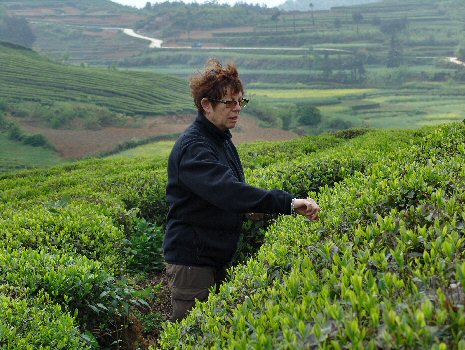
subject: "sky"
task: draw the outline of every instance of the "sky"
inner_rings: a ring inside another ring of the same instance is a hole
[[[266,5],[268,8],[280,5],[286,1],[284,0],[217,0],[218,3],[222,4],[226,4],[233,5],[237,2],[253,4]],[[120,4],[141,8],[145,6],[147,2],[155,3],[167,1],[165,0],[110,0]],[[212,0],[185,0],[182,2],[196,2],[200,4]],[[169,1],[172,2],[173,0]]]

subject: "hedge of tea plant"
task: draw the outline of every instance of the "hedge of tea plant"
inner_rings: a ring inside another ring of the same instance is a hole
[[[351,129],[310,137],[303,137],[283,142],[271,142],[263,141],[247,144],[240,144],[238,148],[244,168],[251,170],[265,168],[270,165],[278,162],[287,161],[297,158],[303,157],[335,147],[340,144],[342,144],[347,140],[360,136],[370,131],[369,129]]]
[[[104,345],[119,340],[128,324],[130,309],[144,307],[145,303],[138,297],[134,288],[124,277],[137,265],[138,253],[144,249],[140,242],[144,233],[140,228],[146,217],[150,217],[161,225],[166,209],[164,197],[166,159],[161,161],[154,158],[150,161],[88,160],[48,169],[2,174],[0,180],[0,295],[4,297],[4,303],[23,308],[27,319],[38,324],[28,328],[28,322],[18,323],[16,319],[3,317],[9,309],[0,309],[0,346],[7,345],[11,348],[24,348],[15,339],[22,331],[25,344],[29,344],[31,349],[46,348],[61,348],[65,349],[84,348],[99,341]],[[40,295],[47,299],[49,306],[36,312],[33,306]],[[56,322],[62,321],[68,337],[54,331]],[[49,319],[43,318],[44,322],[38,322],[40,312],[50,311]],[[49,323],[51,328],[36,335],[36,329],[46,328]],[[133,237],[137,238],[138,245],[132,244]],[[61,345],[56,345],[54,340],[59,340]]]
[[[332,186],[321,189],[317,198],[322,209],[320,222],[309,222],[300,217],[282,217],[267,231],[265,243],[254,258],[230,270],[229,281],[222,286],[218,294],[212,294],[207,302],[198,304],[183,322],[166,325],[160,340],[160,347],[168,349],[182,348],[237,349],[370,348],[465,349],[465,291],[464,223],[465,219],[465,145],[465,126],[458,123],[412,133],[410,145],[379,153],[375,160],[366,165],[364,172],[357,172]],[[359,157],[354,149],[354,158]]]
[[[357,172],[364,172],[366,166],[376,161],[379,156],[410,144],[412,136],[412,131],[388,131],[378,130],[374,133],[369,131],[362,135],[344,142],[337,138],[332,147],[328,147],[323,142],[323,149],[311,153],[278,157],[276,161],[268,166],[255,169],[246,169],[245,173],[251,184],[265,188],[279,188],[290,192],[297,196],[305,196],[310,192],[319,192],[320,188],[331,185]]]
[[[368,164],[375,162],[377,157],[400,147],[407,147],[412,141],[412,135],[421,135],[421,131],[393,131],[354,129],[329,135],[300,139],[284,143],[261,143],[243,146],[239,148],[241,155],[245,153],[245,176],[252,185],[270,189],[279,188],[288,191],[298,197],[304,197],[317,194],[321,188],[332,185],[357,172],[363,172]],[[264,232],[266,228],[276,217],[275,215],[266,215],[264,221],[255,222],[249,221],[245,223],[238,250],[233,263],[241,262],[254,255],[256,251],[263,241]],[[260,166],[254,166],[251,156],[255,146],[262,151],[257,161]]]
[[[189,97],[189,90],[185,80],[174,78],[170,76],[137,72],[126,72],[56,63],[39,55],[34,51],[18,46],[4,42],[0,42],[0,73],[2,77],[2,83],[0,87],[0,96],[14,111],[18,102],[31,101],[38,103],[37,108],[52,117],[47,111],[54,112],[54,107],[59,108],[75,106],[79,111],[79,103],[90,111],[100,107],[100,113],[105,113],[105,108],[111,111],[131,115],[143,115],[185,113],[193,111]],[[65,106],[59,102],[66,102]]]
[[[91,349],[86,344],[81,336],[73,317],[69,313],[63,312],[62,307],[51,302],[48,296],[42,293],[34,298],[25,298],[21,296],[13,296],[3,293],[3,287],[0,293],[0,345],[2,349],[55,349],[72,350]]]
[[[22,348],[14,342],[18,333],[33,348],[79,348],[91,347],[122,346],[131,318],[131,310],[146,305],[126,276],[143,271],[153,272],[163,267],[161,244],[167,209],[165,194],[166,178],[166,159],[154,156],[150,158],[130,159],[91,159],[45,169],[0,174],[0,288],[0,294],[4,302],[31,314],[30,318],[38,321],[38,325],[18,324],[17,319],[0,317],[0,345],[11,344],[11,348]],[[338,183],[363,176],[396,150],[419,144],[428,131],[370,131],[364,130],[302,139],[281,143],[262,143],[239,147],[250,183],[268,188],[279,187],[300,195],[325,193]],[[301,253],[284,224],[297,222],[290,218],[283,220],[272,217],[258,229],[245,230],[245,237],[265,231],[268,224],[275,222],[269,232],[277,231],[283,237],[281,251],[298,257]],[[238,273],[247,266],[263,260],[260,256],[267,248],[262,248],[254,259],[248,260],[256,251],[262,242],[251,248],[252,244],[246,239],[242,258],[236,260],[247,262],[236,269]],[[271,266],[278,282],[292,270],[289,260],[284,271],[277,259]],[[46,330],[49,325],[63,321],[68,337]],[[34,308],[38,299],[47,301],[39,311]],[[339,206],[329,211],[336,217]],[[44,328],[38,335],[35,326]],[[308,230],[308,223],[303,223],[303,229]],[[46,312],[48,317],[40,317],[41,312]],[[240,291],[235,298],[244,298]],[[61,346],[54,343],[61,338]],[[264,247],[270,246],[269,237]],[[342,227],[351,227],[344,222]],[[231,303],[226,297],[224,303]],[[316,232],[321,234],[321,227]]]

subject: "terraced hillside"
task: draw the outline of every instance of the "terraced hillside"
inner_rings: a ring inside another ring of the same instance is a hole
[[[30,50],[24,49],[6,44],[0,44],[0,95],[5,102],[12,102],[26,100],[38,102],[42,104],[51,104],[56,101],[70,101],[104,106],[112,111],[132,115],[146,115],[178,113],[192,110],[192,105],[189,101],[187,83],[183,80],[151,73],[144,73],[126,72],[60,64],[45,58]]]
[[[129,57],[145,49],[145,43],[126,36],[116,28],[133,28],[138,21],[146,17],[134,8],[122,6],[107,0],[90,1],[86,0],[74,2],[39,0],[10,1],[0,0],[0,6],[8,15],[27,18],[36,37],[36,41],[33,48],[37,51],[49,57],[73,63],[90,63],[110,61],[117,57]]]
[[[186,123],[178,125],[183,116],[193,114],[194,109],[192,105],[187,82],[181,79],[152,73],[123,72],[109,69],[75,66],[54,62],[28,49],[6,43],[0,43],[0,143],[4,149],[0,162],[0,168],[5,169],[49,164],[52,158],[79,158],[86,155],[109,151],[120,145],[134,140],[149,139],[181,132]],[[58,154],[52,156],[50,148],[41,152],[27,148],[45,146],[48,141],[48,146]],[[26,153],[42,153],[33,163]],[[173,125],[174,129],[164,127],[168,121]],[[17,152],[14,151],[13,143],[16,143]]]
[[[73,159],[117,151],[159,139],[172,139],[186,128],[196,115],[187,80],[151,72],[139,72],[71,65],[56,62],[42,56],[32,50],[6,43],[0,43],[0,146],[9,152],[3,152],[0,161],[0,169],[17,168],[50,164],[51,158]],[[276,140],[294,138],[295,134],[282,130],[262,129],[255,121],[244,116],[242,128],[238,128],[236,140],[240,142],[262,139]],[[39,146],[45,145],[47,140],[51,149],[45,149],[37,160],[32,162],[27,153],[37,153],[38,149],[30,150],[32,144]],[[17,145],[17,152],[14,151],[14,141]],[[55,156],[51,155],[52,149],[56,152]]]

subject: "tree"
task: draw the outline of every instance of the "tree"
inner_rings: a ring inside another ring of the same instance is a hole
[[[296,32],[296,22],[295,15],[296,15],[295,11],[292,12],[293,20],[293,31]]]
[[[62,62],[65,63],[67,63],[68,62],[70,58],[70,54],[69,51],[66,50],[63,54],[62,58]]]
[[[152,6],[150,2],[147,2],[145,6],[144,7],[145,10],[151,10],[152,8]]]
[[[279,10],[278,10],[274,12],[271,17],[271,20],[275,22],[276,32],[278,32],[278,25],[279,17],[281,14]]]
[[[458,59],[463,62],[464,60],[465,62],[465,41],[461,43],[460,44],[455,51],[455,54]]]
[[[351,72],[352,80],[355,81],[359,81],[359,82],[364,80],[366,76],[366,72],[365,65],[367,59],[367,55],[366,51],[360,50],[359,50],[354,53],[351,66]]]
[[[36,38],[31,29],[26,19],[18,17],[5,16],[3,19],[0,19],[0,40],[7,41],[16,44],[31,48]]]
[[[378,16],[374,15],[376,16],[372,17],[371,22],[373,26],[380,26],[381,22],[381,20]]]
[[[362,23],[363,19],[364,19],[363,15],[359,12],[356,12],[352,13],[352,18],[353,22],[356,24],[356,28],[357,36],[359,33],[359,24]]]
[[[321,111],[316,107],[312,105],[308,104],[301,104],[297,105],[297,112],[299,123],[303,125],[316,125],[320,123],[321,121]]]
[[[314,4],[311,2],[309,5],[309,6],[311,10],[312,25],[315,26],[314,13]]]
[[[399,37],[401,32],[407,28],[407,21],[404,17],[404,19],[396,19],[380,23],[380,31],[384,34],[389,36],[389,48],[387,58],[386,67],[392,68],[399,67],[403,62],[403,56],[402,51],[401,42]]]

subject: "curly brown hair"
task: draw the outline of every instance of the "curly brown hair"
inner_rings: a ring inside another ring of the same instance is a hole
[[[225,67],[215,58],[210,58],[206,63],[203,71],[193,75],[190,79],[190,86],[195,105],[200,112],[204,112],[201,102],[204,97],[210,100],[220,100],[229,92],[233,94],[244,93],[244,88],[235,64],[230,63]],[[218,102],[212,102],[214,107]]]

